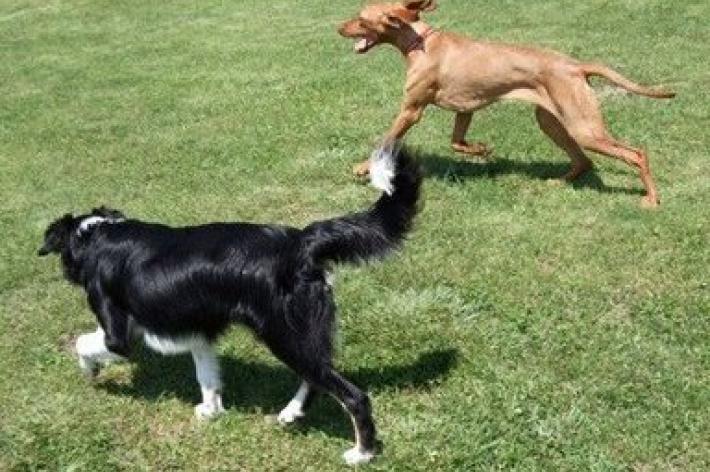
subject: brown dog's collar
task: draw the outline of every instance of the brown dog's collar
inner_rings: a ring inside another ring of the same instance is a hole
[[[424,43],[425,39],[437,31],[432,28],[427,26],[425,30],[421,33],[416,36],[404,49],[403,53],[405,56],[414,50],[418,48]]]

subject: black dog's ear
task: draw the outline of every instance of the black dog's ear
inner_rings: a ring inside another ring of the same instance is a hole
[[[68,243],[71,230],[74,223],[74,218],[72,214],[68,213],[50,224],[45,232],[43,245],[37,252],[38,256],[45,256],[51,253],[60,253]]]
[[[114,209],[109,208],[103,205],[98,208],[94,208],[91,213],[94,216],[99,216],[110,219],[125,219],[125,215],[121,211]]]

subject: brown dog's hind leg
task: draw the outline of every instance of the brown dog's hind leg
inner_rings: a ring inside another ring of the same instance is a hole
[[[600,138],[588,138],[585,140],[581,140],[581,144],[587,149],[612,157],[622,160],[628,164],[638,169],[640,174],[641,179],[647,193],[642,200],[642,206],[648,208],[653,208],[658,206],[660,202],[654,182],[651,175],[647,157],[645,152],[639,149],[631,147],[608,136]]]
[[[606,129],[597,99],[583,74],[572,75],[561,80],[554,80],[547,84],[546,89],[559,113],[561,122],[571,138],[576,142],[579,147],[622,160],[632,166],[637,168],[646,191],[646,195],[641,203],[643,207],[656,207],[659,202],[657,191],[650,173],[647,156],[642,150],[631,147],[611,137]]]
[[[454,128],[452,136],[452,149],[456,152],[469,155],[486,157],[491,152],[484,143],[477,142],[479,143],[469,144],[466,140],[466,134],[470,125],[472,117],[472,112],[460,112],[456,114]]]
[[[561,180],[568,181],[572,181],[593,167],[591,160],[585,155],[582,149],[570,136],[563,126],[556,117],[539,105],[536,109],[536,117],[538,124],[541,129],[550,139],[567,153],[572,162],[572,166],[568,172],[561,177]]]

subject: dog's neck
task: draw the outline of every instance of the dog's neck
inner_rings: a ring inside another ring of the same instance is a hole
[[[77,236],[81,236],[89,231],[92,227],[103,223],[108,220],[104,217],[98,216],[91,216],[82,220],[78,227],[76,231]]]
[[[89,216],[81,221],[76,231],[77,236],[81,237],[91,232],[92,228],[102,224],[111,224],[120,223],[126,220],[123,218],[111,218],[100,216]]]
[[[71,243],[66,245],[61,254],[63,270],[66,279],[75,284],[84,285],[86,281],[85,277],[86,273],[86,249],[90,240],[95,232],[94,230],[99,227],[106,224],[114,224],[124,222],[125,218],[108,217],[95,215],[84,217],[71,235]]]
[[[402,54],[405,58],[410,59],[417,54],[425,51],[425,45],[426,39],[436,32],[433,28],[423,22],[420,21],[410,24],[408,28],[404,30],[402,35],[396,38],[393,44]]]

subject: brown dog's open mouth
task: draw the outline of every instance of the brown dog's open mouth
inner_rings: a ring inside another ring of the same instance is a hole
[[[354,47],[355,53],[362,54],[368,51],[378,43],[374,40],[365,37],[356,40]]]

